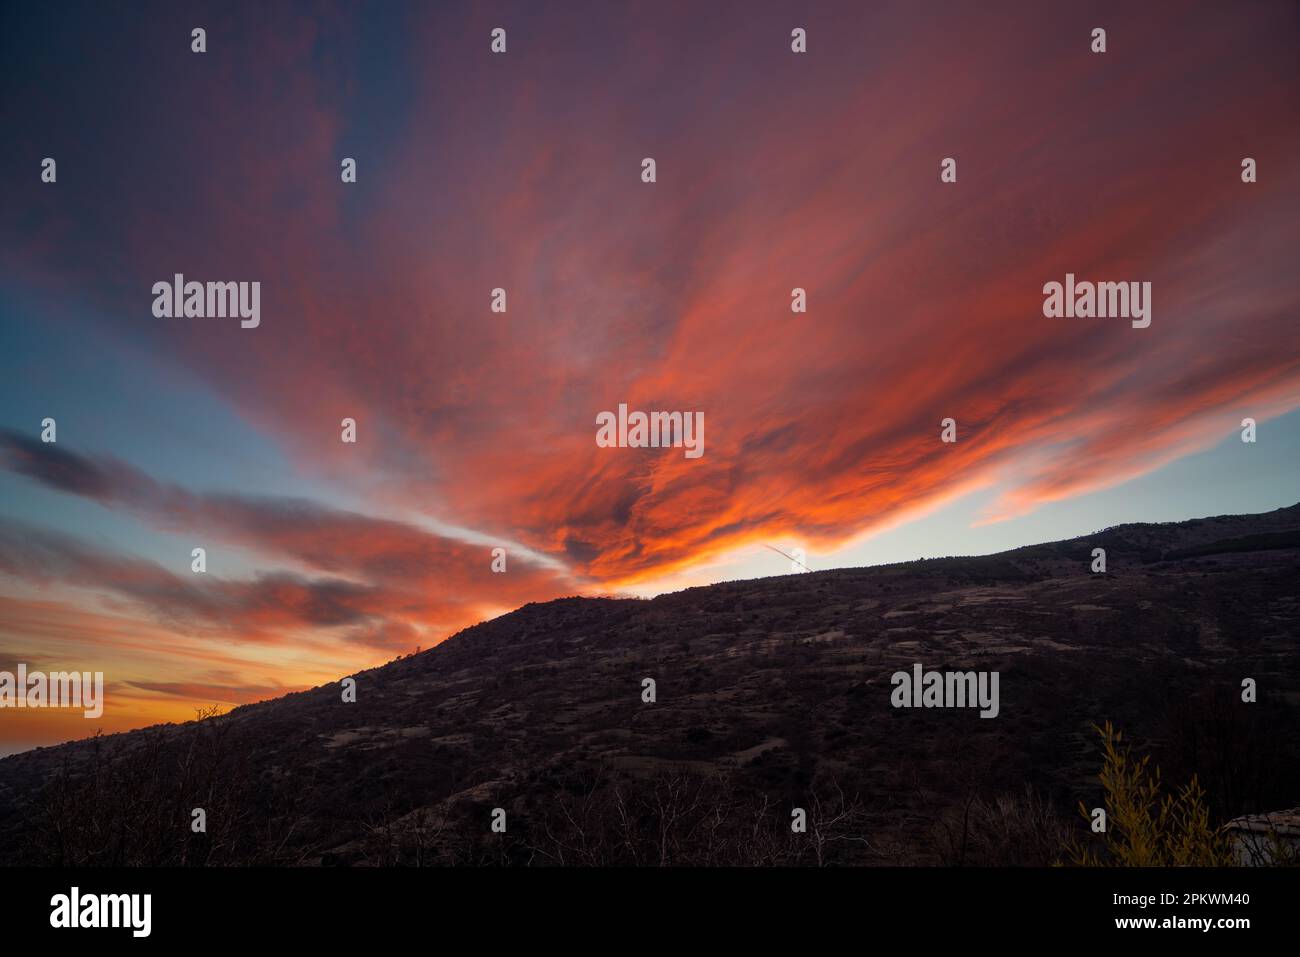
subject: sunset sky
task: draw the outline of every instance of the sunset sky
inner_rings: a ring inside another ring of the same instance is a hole
[[[763,3],[225,4],[5,4],[0,20],[0,666],[105,672],[106,713],[0,711],[0,753],[273,697],[379,664],[522,604],[571,594],[650,594],[713,581],[788,573],[791,563],[769,548],[803,548],[813,569],[1002,550],[1122,523],[1271,510],[1300,501],[1300,97],[1297,4]],[[596,447],[596,415],[618,407],[704,412],[706,452]],[[1153,322],[1043,317],[1043,284],[1078,278],[1153,283]],[[154,317],[152,285],[178,273],[199,281],[260,281],[262,320]],[[808,313],[791,313],[791,288],[807,289]],[[940,183],[942,158],[957,159],[957,183]],[[207,29],[207,53],[191,53],[191,28]],[[792,28],[807,29],[808,53],[791,53]],[[490,52],[490,30],[507,29],[507,53]],[[1245,416],[1260,423],[1256,444],[1239,440]],[[340,442],[342,418],[357,420],[357,444]],[[357,159],[357,183],[340,182],[342,158]],[[1241,158],[1257,160],[1258,183],[1242,183]],[[489,310],[493,288],[508,290],[506,314]],[[957,420],[958,442],[939,441],[944,417]],[[1096,26],[1108,30],[1107,53],[1089,50]],[[41,182],[42,158],[57,160],[57,182]],[[490,570],[495,546],[508,549],[505,574]],[[57,443],[41,442],[43,418],[57,420]],[[656,159],[657,182],[641,182],[642,158]],[[207,573],[190,571],[196,546],[207,549]]]

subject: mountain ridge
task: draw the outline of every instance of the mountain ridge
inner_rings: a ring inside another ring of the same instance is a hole
[[[357,702],[344,704],[338,682],[239,707],[207,721],[157,726],[25,752],[0,760],[0,851],[17,860],[263,862],[268,833],[285,853],[269,863],[370,863],[430,854],[447,863],[498,853],[505,864],[555,858],[565,841],[546,843],[580,797],[611,816],[614,799],[658,801],[656,789],[696,782],[717,801],[749,801],[735,818],[760,817],[772,848],[780,830],[770,808],[838,791],[858,802],[842,816],[878,836],[854,863],[942,863],[957,854],[935,835],[962,801],[1021,801],[1016,817],[1043,818],[1046,830],[1068,829],[1076,801],[1097,796],[1091,724],[1115,719],[1177,775],[1193,770],[1209,781],[1218,813],[1225,817],[1295,804],[1300,792],[1300,753],[1282,735],[1300,728],[1294,679],[1300,614],[1300,504],[1266,513],[1115,526],[1089,535],[982,556],[948,557],[717,583],[643,599],[571,596],[532,604],[463,630],[433,648],[355,674]],[[983,722],[968,711],[897,711],[890,706],[890,674],[914,664],[1001,672],[1002,716]],[[29,838],[36,808],[52,805],[104,820],[73,848]],[[200,769],[229,783],[210,808],[171,792],[197,788]],[[158,831],[138,848],[107,851],[96,840],[123,827]],[[186,816],[199,805],[227,829],[220,838],[187,838]],[[495,843],[483,823],[488,807],[506,808],[517,822],[510,838]],[[107,780],[132,793],[92,809],[86,783]],[[1258,704],[1233,706],[1243,676],[1260,684]],[[1205,740],[1213,732],[1230,755],[1205,764]],[[1093,547],[1107,549],[1107,573],[1089,572]],[[997,862],[1010,853],[1005,836],[980,852]],[[644,678],[656,680],[656,702],[641,701]],[[1229,730],[1207,731],[1208,716],[1226,716]],[[438,842],[410,821],[437,821]],[[376,850],[374,827],[389,835]],[[674,860],[695,854],[688,842]]]

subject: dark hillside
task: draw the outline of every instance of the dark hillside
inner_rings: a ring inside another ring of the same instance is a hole
[[[717,863],[1047,863],[1079,825],[1074,807],[1098,799],[1095,723],[1112,720],[1176,782],[1198,773],[1217,819],[1300,804],[1300,505],[1263,515],[1219,517],[1175,524],[1121,526],[1084,538],[979,558],[954,558],[718,584],[645,600],[568,598],[527,607],[462,632],[433,649],[357,675],[357,703],[344,703],[337,684],[234,710],[223,716],[29,752],[0,761],[0,859],[10,863]],[[889,678],[917,661],[928,669],[999,672],[1000,713],[990,720],[969,709],[894,709]],[[790,808],[805,807],[816,824],[802,840],[789,834]],[[1093,547],[1107,549],[1107,573],[1089,572]],[[494,806],[508,812],[506,835],[488,829]],[[190,833],[194,807],[207,810],[208,834]],[[1241,681],[1257,681],[1258,703],[1241,702]],[[642,703],[642,679],[657,682],[657,702]]]

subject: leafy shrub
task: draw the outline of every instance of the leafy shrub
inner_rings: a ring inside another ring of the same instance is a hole
[[[1104,843],[1100,851],[1075,844],[1068,849],[1069,862],[1081,866],[1230,866],[1236,863],[1231,848],[1231,841],[1221,828],[1212,826],[1203,791],[1195,776],[1174,794],[1163,794],[1159,767],[1151,768],[1149,756],[1135,757],[1118,732],[1108,721],[1103,728],[1094,726],[1102,738],[1104,758],[1100,779],[1105,795],[1106,829],[1102,835]],[[1091,823],[1090,811],[1080,802],[1079,811]]]

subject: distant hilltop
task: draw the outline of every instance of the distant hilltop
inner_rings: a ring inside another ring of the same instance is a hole
[[[1300,509],[1299,505],[1266,513],[1111,527],[1088,536],[985,556],[831,570],[699,587],[650,599],[569,598],[534,604],[465,630],[431,649],[323,686],[182,725],[167,725],[27,752],[0,760],[0,861],[67,864],[778,863],[1046,864],[1081,826],[1077,808],[1101,802],[1096,726],[1111,721],[1174,782],[1197,774],[1218,823],[1293,806],[1300,791]],[[891,704],[891,676],[916,670],[999,677],[968,687],[999,696],[996,708],[953,707],[946,696],[905,708]],[[813,845],[791,829],[798,812],[842,829],[829,844]],[[192,829],[201,809],[206,831]]]

